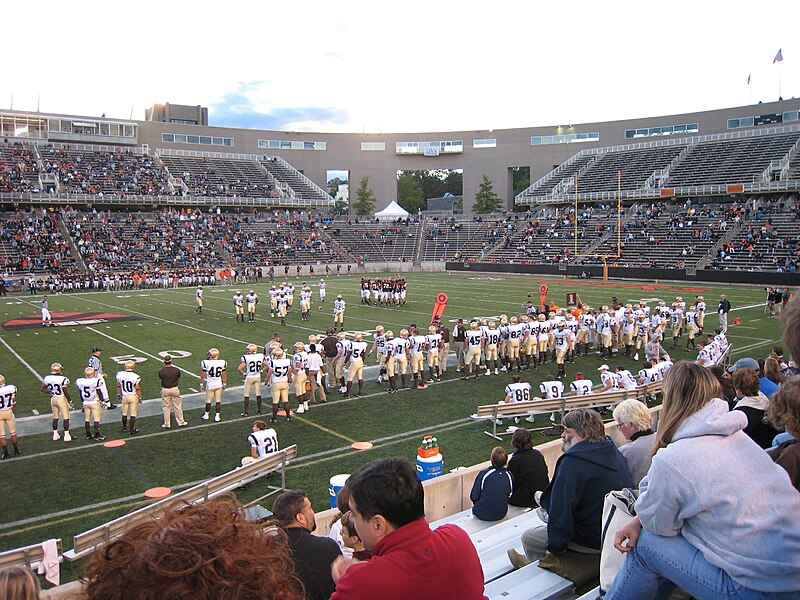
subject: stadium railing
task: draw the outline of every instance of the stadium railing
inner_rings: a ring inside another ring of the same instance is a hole
[[[293,445],[269,455],[246,466],[235,469],[225,474],[168,497],[117,519],[73,537],[73,549],[62,555],[70,561],[78,559],[92,552],[98,546],[109,542],[125,533],[131,526],[163,515],[167,507],[176,502],[183,502],[189,504],[203,502],[220,494],[231,491],[263,476],[276,472],[280,473],[280,486],[270,486],[270,491],[258,500],[285,490],[285,468],[290,460],[297,456],[297,446]]]
[[[10,550],[0,553],[0,569],[13,566],[24,566],[33,569],[44,559],[44,550],[42,544],[36,544]],[[62,556],[62,539],[58,538],[56,543],[59,556]]]

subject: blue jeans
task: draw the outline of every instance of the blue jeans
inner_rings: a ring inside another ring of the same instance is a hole
[[[605,600],[667,600],[677,586],[699,600],[789,600],[798,598],[798,592],[760,592],[742,587],[721,569],[709,563],[698,550],[681,536],[667,537],[658,536],[643,529],[634,549],[626,557],[622,568],[605,596]]]

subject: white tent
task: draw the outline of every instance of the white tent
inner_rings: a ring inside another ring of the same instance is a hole
[[[394,201],[392,201],[386,208],[381,211],[375,213],[375,217],[381,220],[395,220],[399,218],[405,218],[410,216],[410,213],[405,210]]]

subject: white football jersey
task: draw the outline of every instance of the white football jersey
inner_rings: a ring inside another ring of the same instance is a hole
[[[363,361],[368,349],[368,343],[362,340],[358,341],[356,340],[351,343],[351,347],[350,362]]]
[[[237,308],[243,306],[243,297],[240,295],[234,295],[233,298],[234,304]]]
[[[570,385],[570,389],[575,392],[576,395],[580,396],[584,396],[592,394],[592,389],[593,385],[592,380],[582,379],[573,381]]]
[[[629,370],[623,370],[617,372],[617,376],[618,376],[621,387],[627,390],[635,390],[637,386],[636,380],[633,377],[633,376]]]
[[[420,354],[424,352],[427,342],[427,337],[423,335],[417,335],[410,338],[411,344],[411,354],[414,355]]]
[[[540,391],[543,398],[552,399],[558,399],[562,398],[564,390],[564,383],[558,380],[553,381],[546,381],[540,384]]]
[[[241,362],[245,364],[245,378],[259,378],[263,368],[264,358],[264,353],[255,353],[253,354],[246,354],[241,357]]]
[[[270,454],[278,451],[279,449],[276,430],[270,428],[263,430],[258,430],[252,433],[247,437],[251,448],[257,448],[258,458],[263,458]]]
[[[436,333],[434,334],[429,334],[425,337],[427,337],[427,343],[430,350],[438,350],[442,342],[442,338],[441,334]]]
[[[16,386],[9,384],[7,384],[0,387],[0,411],[11,410],[16,402],[15,401],[17,390]]]
[[[246,297],[245,296],[248,306],[254,306],[258,303],[258,298],[257,294],[247,294]]]
[[[223,387],[222,373],[226,371],[227,365],[226,361],[219,359],[208,359],[201,361],[201,369],[206,375],[206,389],[211,390]]]
[[[402,338],[394,339],[394,343],[393,347],[395,358],[402,358],[406,357],[408,350],[410,346],[410,340]]]
[[[65,376],[58,374],[49,374],[43,378],[43,385],[47,387],[49,394],[54,397],[64,395],[64,391],[71,381]]]
[[[116,380],[119,386],[122,395],[131,395],[136,393],[136,386],[140,384],[141,378],[137,373],[130,371],[119,371],[116,375]]]
[[[97,377],[93,378],[80,378],[76,379],[75,383],[82,401],[83,405],[91,405],[95,404],[99,401],[98,392],[101,388],[101,379]]]
[[[507,397],[511,403],[521,402],[530,400],[531,385],[526,382],[521,382],[517,383],[511,383],[506,386],[505,390]]]
[[[271,374],[271,378],[270,382],[273,383],[288,382],[288,376],[291,369],[291,360],[287,358],[282,358],[278,359],[272,359],[270,362]]]
[[[609,389],[619,389],[620,384],[620,380],[616,373],[613,373],[609,371],[602,371],[601,374],[601,380],[604,386],[611,384]]]
[[[656,367],[652,367],[643,369],[638,372],[639,377],[643,380],[644,383],[653,383],[657,381],[661,380],[661,374],[660,370]]]
[[[480,348],[482,343],[483,338],[483,334],[480,329],[476,330],[469,329],[465,333],[469,348]]]

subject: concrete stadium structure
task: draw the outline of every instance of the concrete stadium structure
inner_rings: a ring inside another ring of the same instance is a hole
[[[323,133],[227,128],[208,125],[208,111],[200,106],[157,104],[148,109],[143,121],[0,110],[0,135],[10,141],[26,140],[37,143],[101,144],[122,147],[146,147],[149,152],[159,149],[176,151],[190,155],[209,155],[233,158],[279,156],[322,188],[326,189],[327,171],[348,170],[352,189],[366,176],[377,200],[376,210],[380,210],[396,198],[397,171],[409,170],[463,169],[464,212],[470,212],[483,175],[488,176],[507,209],[513,206],[512,168],[529,167],[532,183],[582,150],[683,137],[735,133],[783,124],[799,125],[800,99],[780,101],[701,112],[593,123],[567,123],[516,129],[405,133]]]

